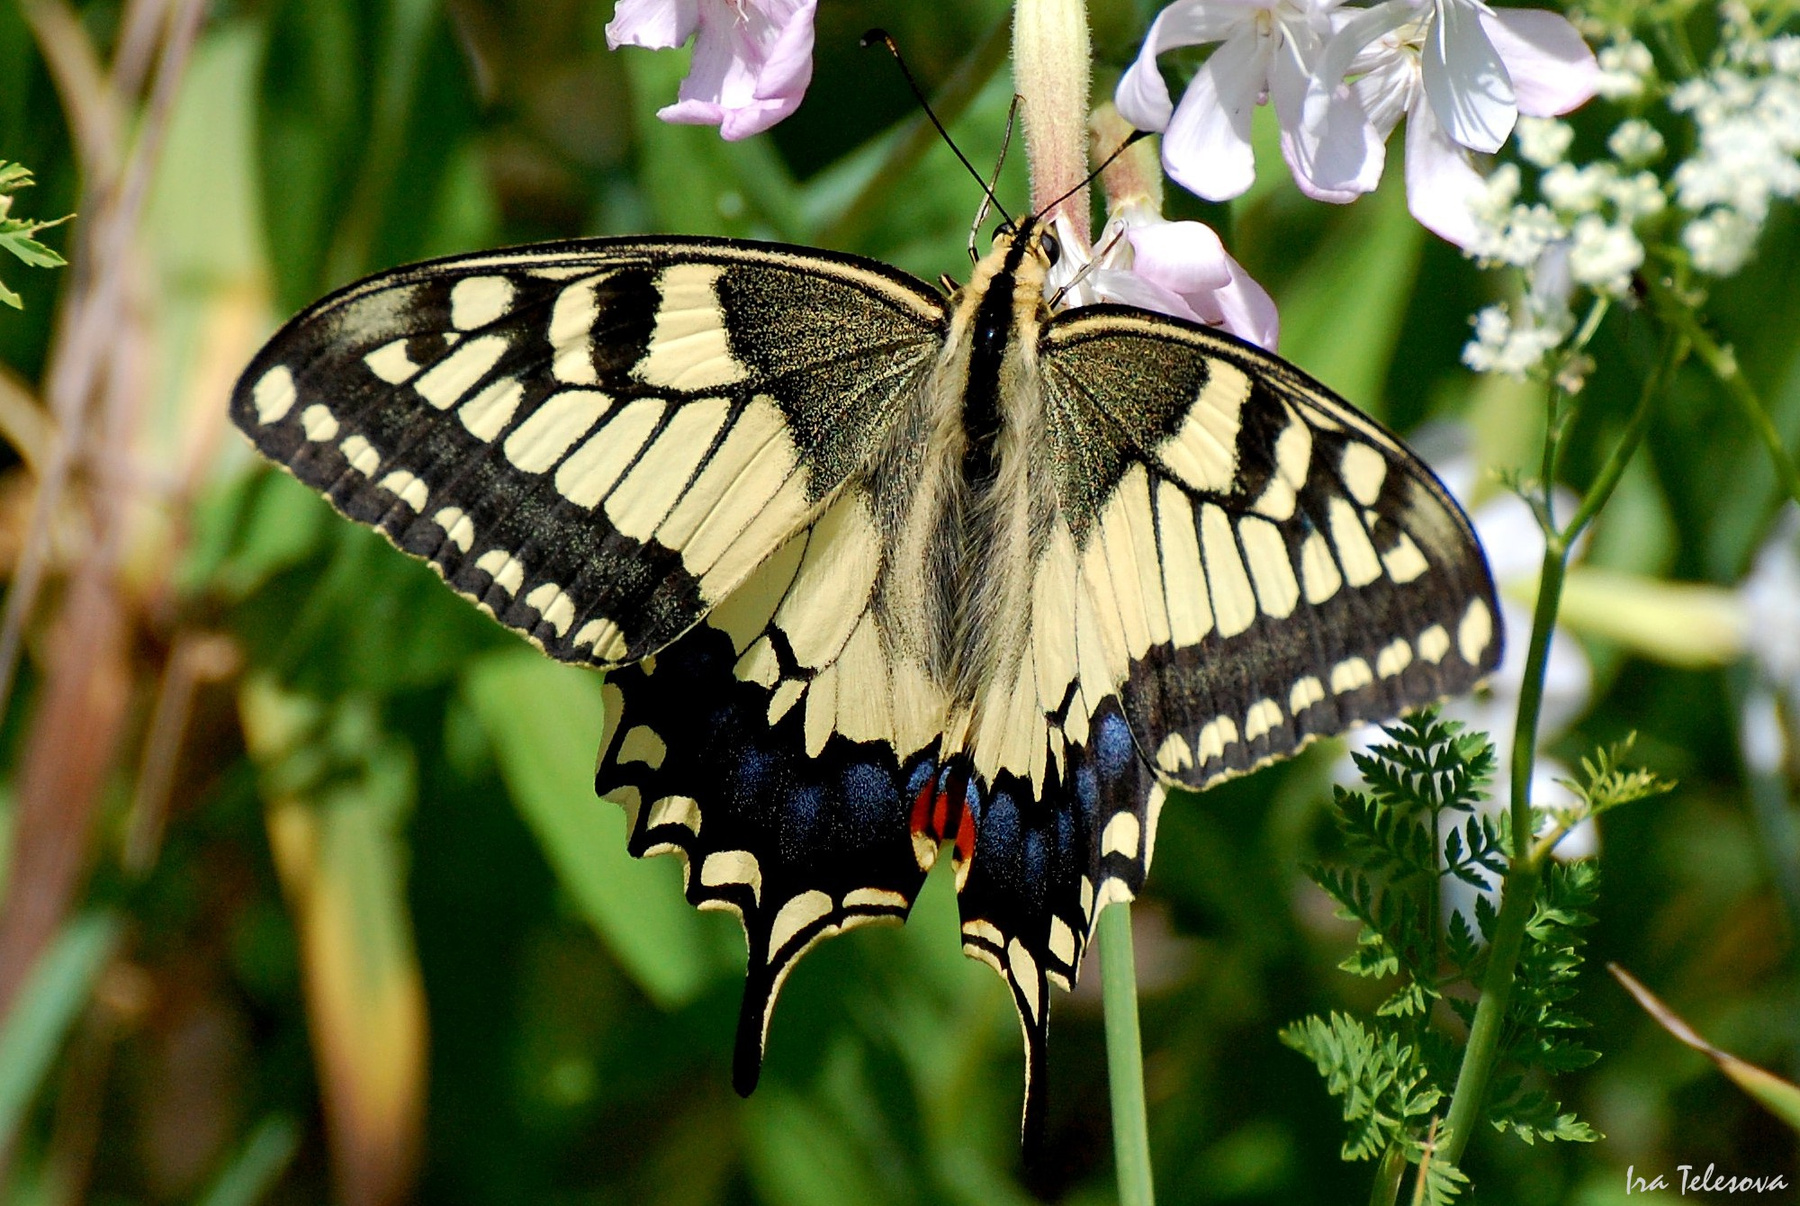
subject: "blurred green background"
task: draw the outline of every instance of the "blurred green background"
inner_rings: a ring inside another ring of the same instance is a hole
[[[0,568],[44,571],[0,735],[0,1143],[11,1201],[457,1203],[1102,1203],[1114,1193],[1097,975],[1054,1001],[1046,1158],[1025,1169],[1016,1144],[1022,1054],[1001,981],[959,954],[950,884],[934,876],[906,929],[862,930],[821,947],[791,977],[774,1021],[762,1088],[743,1102],[728,1087],[743,947],[732,921],[686,908],[673,860],[629,861],[619,810],[591,799],[591,766],[604,723],[597,676],[549,664],[386,545],[255,459],[224,419],[234,374],[280,318],[357,275],[426,256],[554,237],[662,231],[774,238],[869,253],[926,277],[962,272],[976,188],[921,124],[892,64],[856,46],[867,26],[892,30],[928,89],[962,98],[953,130],[978,165],[996,154],[1009,97],[1004,3],[823,0],[812,89],[794,118],[743,144],[655,120],[685,71],[686,53],[607,52],[608,0],[332,0],[193,3],[0,1],[0,154],[39,173],[19,210],[77,220],[43,236],[74,262],[58,272],[3,266],[26,309],[0,312]],[[1604,621],[1631,603],[1666,625],[1653,579],[1700,583],[1727,613],[1780,498],[1764,455],[1708,378],[1681,377],[1588,551],[1586,646],[1597,671],[1589,707],[1551,749],[1566,760],[1636,729],[1640,759],[1681,782],[1674,795],[1607,818],[1595,958],[1627,965],[1720,1045],[1791,1077],[1800,1058],[1800,968],[1794,953],[1792,775],[1746,776],[1738,749],[1743,667],[1667,664]],[[1308,1012],[1371,1007],[1380,995],[1334,971],[1355,937],[1300,871],[1334,841],[1324,815],[1333,749],[1167,808],[1147,898],[1135,911],[1153,1152],[1161,1202],[1336,1203],[1366,1198],[1369,1168],[1339,1164],[1337,1107],[1276,1029]],[[1281,177],[1270,130],[1259,124],[1262,181],[1228,208],[1170,195],[1170,213],[1207,218],[1282,307],[1283,353],[1401,431],[1450,420],[1485,470],[1530,465],[1542,430],[1543,387],[1471,376],[1458,362],[1470,314],[1504,288],[1410,222],[1398,178],[1349,208],[1308,203]],[[1601,973],[1581,996],[1604,1060],[1558,1088],[1608,1138],[1586,1148],[1479,1137],[1466,1164],[1484,1202],[1623,1202],[1626,1166],[1673,1176],[1677,1164],[1798,1179],[1793,1136],[1655,1026]],[[1709,309],[1794,444],[1800,433],[1800,230],[1789,207]],[[1604,326],[1569,481],[1587,481],[1656,351],[1647,324],[1624,306]],[[1150,0],[1095,0],[1097,95],[1105,95],[1155,12]],[[116,220],[138,131],[162,123],[134,221]],[[72,355],[107,366],[88,396],[58,402]],[[69,315],[104,300],[108,321],[82,344]],[[203,18],[185,63],[158,33]],[[32,513],[57,483],[36,547]],[[1017,155],[1001,195],[1024,198]],[[170,88],[158,118],[156,47]]]

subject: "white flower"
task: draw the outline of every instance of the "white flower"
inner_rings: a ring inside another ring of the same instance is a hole
[[[1524,116],[1519,119],[1516,129],[1519,155],[1527,162],[1541,168],[1549,168],[1562,162],[1573,141],[1574,131],[1569,125],[1551,118]]]
[[[1084,251],[1066,227],[1057,227],[1064,251],[1050,277],[1049,289],[1065,308],[1107,302],[1134,306],[1217,327],[1273,352],[1278,338],[1278,318],[1272,298],[1226,251],[1214,230],[1196,221],[1164,221],[1147,199],[1133,199],[1117,205],[1093,252]]]
[[[1536,316],[1528,309],[1516,323],[1507,305],[1496,303],[1478,312],[1473,321],[1475,336],[1463,349],[1462,358],[1467,366],[1477,372],[1500,373],[1522,379],[1544,361],[1545,357],[1565,340],[1573,329],[1572,317]]]
[[[1597,210],[1617,178],[1617,169],[1612,163],[1598,162],[1577,167],[1567,163],[1555,165],[1541,178],[1539,188],[1546,200],[1557,210],[1572,214],[1582,214]]]
[[[1608,148],[1615,157],[1628,164],[1635,165],[1649,163],[1660,157],[1664,150],[1663,136],[1649,123],[1640,119],[1630,119],[1620,124],[1608,139]]]
[[[1607,189],[1607,199],[1613,204],[1621,222],[1633,224],[1642,219],[1663,212],[1667,203],[1661,181],[1650,171],[1641,171],[1632,175],[1616,179]]]
[[[1485,265],[1504,264],[1525,268],[1535,265],[1550,245],[1567,238],[1567,231],[1552,210],[1543,204],[1524,205],[1517,202],[1520,186],[1520,174],[1515,164],[1503,164],[1483,183],[1481,191],[1471,204],[1469,216],[1473,234],[1464,248],[1465,253]]]
[[[1569,254],[1569,272],[1575,283],[1587,286],[1595,292],[1620,297],[1629,289],[1632,274],[1643,264],[1645,249],[1628,224],[1610,224],[1601,215],[1589,213],[1577,218],[1572,229],[1573,242]]]
[[[1501,147],[1522,114],[1544,118],[1568,112],[1592,97],[1598,72],[1593,55],[1572,25],[1559,14],[1533,9],[1491,9],[1477,0],[1389,0],[1339,22],[1319,61],[1317,89],[1330,92],[1347,76],[1360,75],[1354,89],[1383,141],[1403,115],[1407,118],[1406,167],[1409,210],[1420,223],[1458,246],[1468,247],[1480,237],[1470,213],[1483,197],[1481,178],[1469,161],[1468,152],[1492,153]]]
[[[1728,276],[1739,270],[1748,259],[1760,232],[1760,226],[1737,211],[1726,209],[1716,209],[1693,220],[1684,227],[1681,234],[1682,243],[1692,257],[1695,268],[1714,276]]]
[[[1630,99],[1642,95],[1654,71],[1654,61],[1650,51],[1641,43],[1634,40],[1624,40],[1602,48],[1597,55],[1598,75],[1595,82],[1597,93],[1608,100]]]
[[[1745,631],[1751,660],[1761,679],[1786,696],[1791,705],[1800,705],[1800,508],[1790,502],[1767,540],[1757,554],[1753,567],[1739,591],[1746,613]]]
[[[1121,79],[1114,97],[1119,112],[1138,129],[1163,132],[1163,162],[1170,176],[1196,195],[1219,202],[1242,194],[1254,180],[1255,163],[1250,141],[1251,114],[1256,105],[1272,99],[1282,133],[1282,150],[1299,188],[1316,199],[1343,202],[1371,189],[1380,176],[1382,149],[1352,93],[1340,86],[1320,89],[1311,65],[1328,31],[1327,16],[1342,0],[1178,0],[1158,13],[1134,62]],[[1218,43],[1175,107],[1155,59],[1171,49]]]
[[[725,140],[740,140],[769,128],[796,110],[811,79],[814,18],[817,0],[620,0],[606,31],[609,48],[631,45],[654,49],[672,49],[694,37],[695,44],[689,73],[679,88],[677,103],[659,110],[658,117],[673,124],[716,124]]]

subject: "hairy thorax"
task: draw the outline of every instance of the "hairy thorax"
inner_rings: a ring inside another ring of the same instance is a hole
[[[1031,617],[1019,601],[1029,599],[1033,553],[1053,507],[1047,462],[1033,453],[1043,448],[1044,421],[1037,384],[1037,339],[1050,314],[1043,293],[1046,265],[1033,240],[1014,241],[1002,236],[953,300],[947,344],[926,387],[930,391],[921,429],[899,432],[890,457],[911,463],[904,517],[896,515],[896,553],[883,576],[882,609],[958,710],[974,703],[1020,654]]]

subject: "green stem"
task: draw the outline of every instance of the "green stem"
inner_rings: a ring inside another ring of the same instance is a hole
[[[1120,1206],[1153,1206],[1154,1194],[1149,1150],[1134,958],[1129,904],[1112,903],[1102,911],[1098,925],[1105,1032]]]
[[[1498,1055],[1526,926],[1532,914],[1539,875],[1538,865],[1525,861],[1508,871],[1480,998],[1453,1094],[1439,1155],[1447,1164],[1459,1164],[1485,1103],[1485,1094]]]
[[[1660,363],[1644,383],[1633,416],[1572,517],[1560,531],[1548,532],[1516,720],[1511,765],[1510,806],[1512,849],[1479,1000],[1453,1094],[1440,1156],[1449,1163],[1458,1164],[1482,1114],[1487,1088],[1497,1062],[1526,929],[1532,915],[1544,859],[1549,856],[1550,844],[1534,848],[1530,787],[1535,765],[1536,739],[1551,641],[1573,544],[1607,502],[1644,435],[1655,399],[1686,353],[1689,341],[1684,331],[1669,329]],[[1546,514],[1551,483],[1542,484]]]
[[[1719,344],[1705,328],[1694,311],[1675,290],[1664,284],[1651,282],[1650,289],[1659,318],[1691,344],[1694,351],[1738,406],[1744,417],[1767,450],[1783,488],[1790,498],[1800,503],[1800,471],[1761,399],[1743,374],[1733,349]]]
[[[1408,1165],[1404,1148],[1396,1143],[1387,1149],[1378,1165],[1369,1200],[1371,1206],[1394,1206],[1397,1200],[1401,1183]]]

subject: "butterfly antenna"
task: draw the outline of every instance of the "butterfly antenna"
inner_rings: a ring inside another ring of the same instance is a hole
[[[866,49],[877,44],[883,45],[894,58],[906,82],[926,115],[945,142],[984,191],[984,206],[991,204],[1010,225],[1012,219],[981,174],[957,145],[932,108],[925,94],[907,65],[893,37],[884,30],[876,28],[865,33],[861,39],[861,46]]]
[[[1153,132],[1144,130],[1136,130],[1115,149],[1105,160],[1078,183],[1032,215],[1032,224],[1036,225],[1041,219],[1064,201],[1089,185],[1117,160],[1124,152],[1139,141],[1149,136]]]
[[[984,185],[984,196],[971,227],[968,248],[972,264],[978,262],[977,241],[978,232],[985,221],[991,206],[998,204],[993,200],[999,177],[1004,165],[1008,152],[1017,114],[1022,99],[1016,92],[1012,98],[999,152],[991,180]]]

